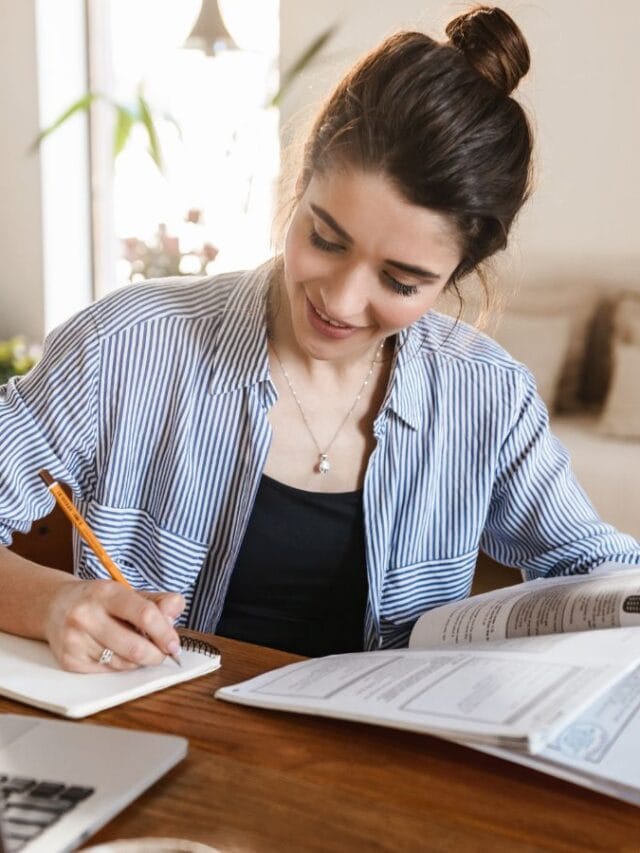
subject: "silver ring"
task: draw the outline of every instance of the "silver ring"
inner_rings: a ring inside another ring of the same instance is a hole
[[[100,664],[107,665],[111,662],[114,654],[112,650],[108,648],[104,648],[100,656],[99,661]]]

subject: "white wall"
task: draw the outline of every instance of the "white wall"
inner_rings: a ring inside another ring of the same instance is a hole
[[[595,0],[539,0],[534,4],[504,0],[501,5],[513,15],[528,40],[532,55],[532,70],[518,90],[518,97],[533,116],[537,139],[538,182],[536,192],[521,216],[510,251],[509,274],[526,282],[571,275],[614,285],[640,280],[640,212],[640,112],[637,107],[640,65],[637,37],[640,30],[640,4],[635,0],[617,0],[613,4]],[[284,105],[283,122],[295,125],[312,111],[324,94],[356,57],[376,44],[383,37],[402,27],[418,28],[442,38],[445,23],[468,6],[464,3],[426,2],[422,0],[396,0],[392,3],[377,3],[372,0],[328,0],[319,5],[306,0],[281,0],[281,65],[285,69],[309,41],[331,22],[339,22],[340,30],[327,49],[326,58],[300,80]]]
[[[88,121],[85,112],[75,116],[43,141],[40,151],[44,272],[41,285],[44,292],[44,329],[46,333],[92,301],[91,204]],[[36,21],[38,60],[38,94],[40,127],[48,127],[73,103],[87,92],[88,85],[86,39],[85,0],[36,0]]]
[[[0,104],[3,112],[0,145],[0,339],[20,333],[37,342],[47,331],[90,301],[91,295],[91,267],[88,150],[85,118],[77,116],[48,139],[36,154],[29,150],[40,128],[51,123],[69,105],[87,90],[83,0],[0,0]]]
[[[40,339],[44,328],[44,314],[42,232],[39,158],[26,153],[38,130],[35,0],[0,0],[0,103],[2,111],[2,131],[0,141],[0,338],[23,332],[36,341]]]

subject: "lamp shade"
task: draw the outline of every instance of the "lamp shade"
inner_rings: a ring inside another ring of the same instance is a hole
[[[185,48],[202,50],[207,56],[213,56],[222,50],[237,49],[237,46],[227,29],[220,13],[217,0],[203,0],[199,16],[189,36],[184,44]]]

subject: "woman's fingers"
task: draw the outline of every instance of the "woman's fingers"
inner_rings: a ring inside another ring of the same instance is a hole
[[[177,654],[180,648],[178,636],[173,627],[173,614],[181,611],[185,600],[175,594],[154,596],[158,601],[111,581],[91,581],[65,585],[52,604],[47,623],[46,636],[57,659],[65,669],[84,672],[129,669],[138,666],[157,665],[169,654]],[[100,663],[100,658],[105,648],[114,652],[108,663]]]
[[[110,671],[125,671],[137,669],[139,665],[135,662],[124,659],[109,646],[103,645],[96,639],[85,635],[82,639],[82,644],[74,656],[75,666],[66,668],[71,668],[75,671],[86,673],[102,673]]]
[[[148,636],[143,635],[140,631],[134,629],[128,620],[121,621],[109,615],[102,615],[91,628],[91,635],[101,647],[101,651],[105,648],[111,649],[116,656],[123,661],[129,662],[138,666],[148,666],[159,665],[169,653],[164,649],[171,641],[162,640],[162,648]],[[170,627],[165,620],[163,629]]]
[[[184,609],[186,603],[184,597],[178,593],[140,591],[140,595],[154,602],[171,625],[175,623]]]
[[[123,671],[137,668],[138,664],[125,660],[111,650],[109,646],[103,645],[84,631],[70,629],[65,632],[61,645],[56,648],[52,643],[52,649],[61,666],[66,670],[84,673],[94,673],[110,671]],[[106,656],[109,661],[104,661]]]
[[[116,589],[109,589],[110,597],[107,603],[107,614],[120,623],[125,622],[127,627],[114,625],[114,641],[119,647],[113,649],[124,658],[144,666],[160,663],[166,655],[177,654],[180,647],[180,639],[173,626],[173,621],[169,621],[156,602],[147,596],[121,586],[116,585]],[[131,631],[129,625],[136,630]]]

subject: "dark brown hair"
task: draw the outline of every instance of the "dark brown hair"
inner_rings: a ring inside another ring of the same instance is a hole
[[[451,21],[446,30],[449,41],[441,43],[419,32],[401,32],[392,36],[365,57],[341,81],[318,116],[305,146],[298,190],[299,198],[314,174],[337,168],[358,168],[383,174],[408,202],[441,212],[452,222],[460,241],[463,258],[450,279],[451,286],[506,244],[508,232],[529,191],[531,179],[532,132],[522,107],[509,94],[529,68],[529,52],[523,36],[513,20],[501,9],[479,6]]]

